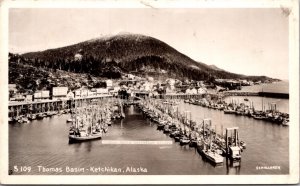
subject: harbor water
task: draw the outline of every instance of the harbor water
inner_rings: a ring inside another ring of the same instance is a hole
[[[251,86],[247,86],[243,87],[241,91],[250,92],[260,92],[260,91],[264,92],[281,93],[289,93],[289,81],[286,80],[284,81],[275,82],[271,83],[263,84],[259,84]]]
[[[188,146],[181,146],[168,136],[161,131],[157,130],[156,124],[149,121],[142,114],[136,106],[124,107],[126,118],[122,120],[114,120],[108,131],[103,137],[103,139],[81,143],[68,144],[68,131],[71,124],[65,122],[71,116],[67,114],[45,118],[42,120],[35,120],[27,124],[9,124],[9,164],[10,174],[17,175],[21,174],[34,175],[50,175],[54,174],[65,175],[71,174],[82,175],[98,175],[102,174],[111,175],[135,175],[139,174],[150,175],[217,175],[238,174],[242,175],[271,174],[289,174],[289,128],[273,123],[242,116],[231,115],[227,115],[220,111],[206,108],[199,106],[188,104],[181,101],[177,108],[181,111],[190,111],[193,120],[199,122],[204,118],[212,118],[212,125],[216,125],[217,132],[221,132],[221,125],[225,128],[235,126],[239,127],[239,138],[247,143],[247,147],[242,154],[242,160],[239,162],[233,162],[225,160],[223,164],[218,166],[213,165],[207,161],[193,148]],[[134,141],[163,141],[172,142],[169,144],[104,144],[102,140]],[[282,108],[286,107],[285,101],[278,102],[278,108]],[[20,171],[22,167],[30,167],[30,171]],[[96,168],[101,171],[95,172]]]

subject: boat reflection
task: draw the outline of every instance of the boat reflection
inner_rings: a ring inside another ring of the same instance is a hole
[[[226,168],[227,172],[226,170],[227,175],[239,175],[240,173],[241,164],[241,160],[232,160],[228,158],[226,158]]]

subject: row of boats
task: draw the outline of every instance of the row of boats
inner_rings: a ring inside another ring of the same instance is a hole
[[[71,126],[70,126],[68,138],[70,143],[78,142],[82,142],[96,139],[100,139],[103,137],[103,133],[108,133],[108,126],[111,126],[112,122],[110,121],[113,119],[120,119],[125,117],[123,110],[122,104],[119,102],[99,102],[95,103],[90,103],[86,105],[79,108],[75,106],[71,113],[71,118],[66,121],[71,122]]]
[[[226,114],[235,114],[235,115],[251,117],[257,120],[261,120],[268,121],[274,123],[280,124],[284,126],[289,126],[289,114],[287,113],[283,113],[276,110],[276,105],[272,104],[272,109],[266,110],[256,110],[253,105],[247,105],[244,103],[237,104],[232,102],[231,103],[227,103],[223,101],[208,101],[204,98],[200,99],[187,99],[183,102],[209,108],[222,111]],[[246,99],[245,97],[245,101],[249,101]]]
[[[144,115],[157,124],[157,129],[162,131],[168,135],[181,145],[188,145],[191,147],[195,147],[199,153],[213,164],[222,164],[224,161],[224,157],[227,157],[233,160],[240,160],[242,150],[246,148],[246,143],[242,141],[239,141],[238,134],[238,128],[233,128],[231,137],[226,131],[227,136],[224,138],[222,129],[222,134],[217,133],[216,129],[217,128],[213,129],[211,119],[205,119],[200,123],[193,121],[188,119],[187,114],[179,114],[177,109],[172,109],[169,104],[167,108],[165,102],[157,100],[145,100],[138,105],[140,109],[144,114]],[[231,131],[228,127],[226,130]]]
[[[16,123],[14,122],[21,123],[28,123],[33,120],[46,118],[47,117],[52,117],[52,116],[65,114],[70,112],[70,109],[63,109],[65,110],[55,111],[49,111],[45,112],[35,113],[28,114],[15,116],[13,117],[9,117],[8,119],[9,123]]]

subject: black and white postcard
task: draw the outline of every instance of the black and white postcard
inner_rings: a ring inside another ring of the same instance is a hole
[[[299,8],[299,2],[295,0],[277,1],[250,1],[246,0],[230,1],[157,1],[153,0],[131,1],[7,1],[1,1],[1,78],[1,108],[1,138],[0,183],[7,184],[154,184],[162,183],[181,184],[290,184],[299,182]]]

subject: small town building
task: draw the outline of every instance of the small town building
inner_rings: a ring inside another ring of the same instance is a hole
[[[67,99],[74,99],[75,97],[73,92],[71,91],[70,90],[67,94]]]
[[[35,92],[33,96],[34,100],[34,101],[38,101],[42,100],[42,94],[39,90],[38,92]]]
[[[25,96],[24,96],[21,94],[17,94],[12,98],[9,100],[11,101],[24,102],[25,100]]]
[[[93,97],[97,95],[96,90],[88,90],[88,97]]]
[[[88,89],[84,88],[80,90],[81,94],[82,99],[84,97],[88,97]]]
[[[68,87],[53,87],[52,90],[52,99],[55,100],[63,99],[67,99],[68,89]]]
[[[25,95],[25,102],[32,102],[33,100],[33,95]]]
[[[97,96],[100,95],[104,95],[108,94],[108,88],[97,88],[96,90],[96,94]]]
[[[42,90],[41,93],[41,99],[45,100],[50,99],[50,91],[46,90]]]
[[[112,87],[113,85],[113,84],[112,80],[106,80],[106,86],[108,87]]]
[[[80,98],[81,96],[81,91],[82,90],[78,89],[74,91],[74,98]]]

